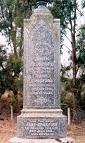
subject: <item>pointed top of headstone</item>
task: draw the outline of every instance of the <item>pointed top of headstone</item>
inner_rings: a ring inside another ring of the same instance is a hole
[[[37,1],[37,5],[40,6],[46,6],[48,1],[49,0],[35,0]]]

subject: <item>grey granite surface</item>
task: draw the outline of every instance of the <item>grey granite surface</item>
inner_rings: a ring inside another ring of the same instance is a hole
[[[44,139],[48,138],[53,139],[53,138],[57,139],[62,137],[66,137],[67,133],[66,128],[66,117],[56,117],[58,118],[48,117],[49,118],[45,117],[44,118],[42,117],[37,117],[39,118],[35,117],[37,118],[33,117],[35,118],[31,117],[33,118],[25,117],[18,117],[18,123],[17,121],[18,125],[17,135],[20,139],[20,137],[23,138],[30,138],[34,139],[32,138],[42,139],[40,138]]]

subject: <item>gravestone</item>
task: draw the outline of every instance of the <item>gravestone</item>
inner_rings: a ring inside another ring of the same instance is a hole
[[[60,20],[58,19],[53,20],[53,17],[50,12],[45,6],[41,5],[39,5],[37,9],[35,9],[30,19],[25,19],[24,22],[24,56],[23,62],[24,60],[23,77],[23,109],[21,115],[17,117],[17,137],[14,138],[9,142],[14,143],[43,143],[47,142],[52,143],[56,143],[60,142],[58,140],[63,143],[63,138],[66,138],[67,134],[67,120],[66,116],[63,115],[62,112],[60,104]]]

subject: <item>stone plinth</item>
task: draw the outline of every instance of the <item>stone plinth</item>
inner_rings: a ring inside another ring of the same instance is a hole
[[[28,138],[32,139],[30,138],[40,139],[40,138],[44,139],[48,138],[52,139],[57,138],[66,137],[67,133],[66,126],[67,125],[66,122],[66,118],[63,114],[62,116],[62,111],[58,109],[54,110],[56,109],[51,110],[53,109],[48,110],[46,109],[40,110],[42,109],[36,109],[36,110],[31,109],[29,110],[23,110],[21,115],[18,117],[17,124],[17,136],[20,138],[25,138],[30,139]]]

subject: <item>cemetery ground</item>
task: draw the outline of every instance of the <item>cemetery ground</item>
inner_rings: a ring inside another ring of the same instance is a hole
[[[14,119],[12,120],[10,119],[10,115],[2,115],[4,116],[0,115],[0,143],[9,143],[9,139],[15,136],[16,134],[16,128],[17,116],[19,114],[16,114],[15,116],[14,114]],[[68,128],[68,135],[74,138],[76,142],[74,143],[85,143],[85,120],[82,120],[82,122],[78,124],[77,125],[73,124]]]

